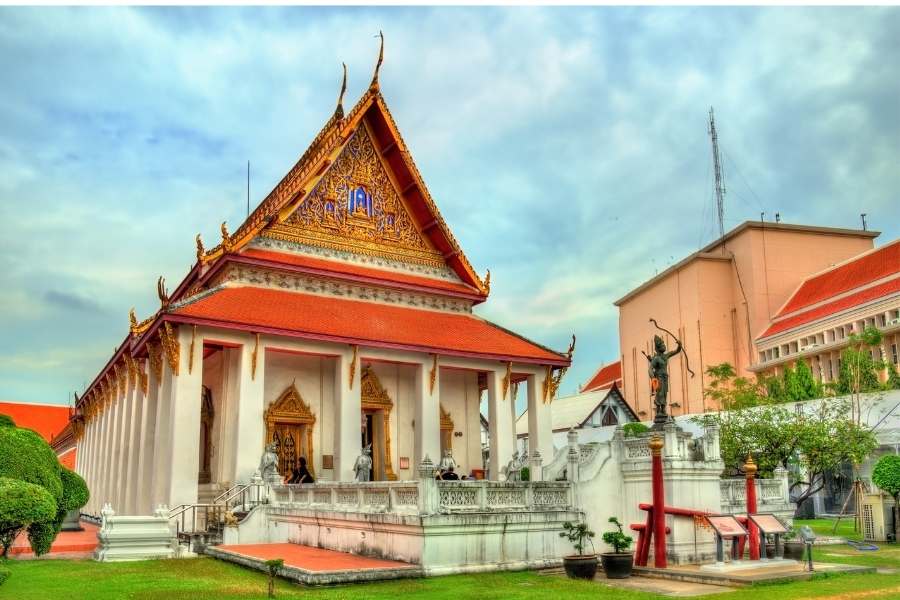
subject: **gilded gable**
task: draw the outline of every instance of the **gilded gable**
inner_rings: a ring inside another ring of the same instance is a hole
[[[417,229],[392,180],[364,123],[360,123],[345,145],[338,157],[296,210],[282,222],[271,225],[262,234],[266,236],[323,247],[385,257],[424,264],[444,265],[443,258]]]

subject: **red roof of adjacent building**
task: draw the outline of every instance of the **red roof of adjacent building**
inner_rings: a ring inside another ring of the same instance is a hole
[[[468,296],[477,296],[483,299],[483,293],[470,286],[462,283],[430,278],[402,273],[312,257],[303,255],[257,249],[252,248],[244,251],[238,256],[296,267],[318,274],[336,276],[347,275],[377,283],[398,284],[404,287],[429,288],[444,292],[449,291],[464,294]]]
[[[833,297],[872,283],[891,275],[900,272],[900,239],[808,278],[804,281],[781,310],[778,316],[783,316],[801,309],[827,300]]]
[[[52,437],[60,432],[69,423],[69,407],[61,405],[53,405],[29,403],[0,402],[0,413],[11,417],[17,426],[34,430],[39,434],[49,443]]]
[[[617,361],[601,367],[589,381],[585,385],[582,389],[583,392],[591,391],[597,389],[604,389],[610,387],[615,383],[621,381],[622,376],[621,361]]]
[[[70,470],[75,470],[77,448],[74,447],[69,450],[65,451],[58,456],[60,464]]]
[[[886,282],[843,297],[839,299],[793,315],[775,321],[760,337],[764,338],[836,313],[865,303],[886,295],[900,291],[900,278],[896,278]]]
[[[460,314],[431,310],[422,310],[391,305],[247,286],[223,289],[174,310],[168,317],[176,321],[207,323],[261,332],[362,344],[451,354],[560,365],[569,365],[567,358],[491,323],[469,314]]]

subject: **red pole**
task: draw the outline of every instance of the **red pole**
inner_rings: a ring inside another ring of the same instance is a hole
[[[751,455],[748,454],[747,461],[744,466],[746,478],[746,500],[748,517],[747,522],[747,527],[749,539],[749,551],[751,560],[760,560],[760,540],[758,528],[748,516],[757,512],[757,504],[755,480],[755,475],[757,471],[757,466],[753,460]]]
[[[666,545],[665,505],[661,453],[664,444],[661,437],[655,434],[649,443],[652,456],[652,491],[653,513],[653,527],[654,559],[656,568],[667,568]]]

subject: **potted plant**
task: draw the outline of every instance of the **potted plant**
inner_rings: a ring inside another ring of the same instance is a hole
[[[633,552],[627,551],[634,539],[625,535],[620,521],[615,517],[610,517],[608,521],[616,526],[617,530],[605,532],[602,537],[603,541],[614,548],[614,552],[601,553],[601,558],[603,569],[607,577],[615,579],[626,578],[631,575],[633,564]]]
[[[797,533],[792,527],[787,533],[782,536],[783,555],[783,559],[803,560],[805,549],[805,543],[797,537]],[[775,546],[774,539],[771,543],[767,541],[766,548],[767,557],[771,558],[775,558]]]
[[[560,537],[568,539],[578,553],[562,557],[566,573],[570,578],[593,579],[597,571],[598,561],[596,553],[590,554],[584,554],[585,541],[590,542],[593,550],[593,544],[591,539],[596,534],[588,528],[585,523],[574,524],[568,521],[563,524],[564,531],[560,533]]]

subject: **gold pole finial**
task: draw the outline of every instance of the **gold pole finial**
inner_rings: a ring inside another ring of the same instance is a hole
[[[336,119],[343,119],[344,115],[343,100],[347,87],[347,68],[346,64],[342,62],[343,70],[343,77],[342,84],[337,103],[336,109],[334,115]]]
[[[648,444],[651,451],[652,455],[656,456],[660,455],[664,444],[662,437],[655,433]]]
[[[383,32],[380,30],[378,35],[376,37],[381,37],[379,54],[374,73],[372,81],[370,85],[370,90],[374,91],[378,89],[379,85],[378,79],[379,73],[380,68],[383,62],[384,46],[384,39]]]
[[[748,453],[746,461],[744,467],[746,476],[748,479],[753,478],[758,470],[758,467],[750,453]]]

